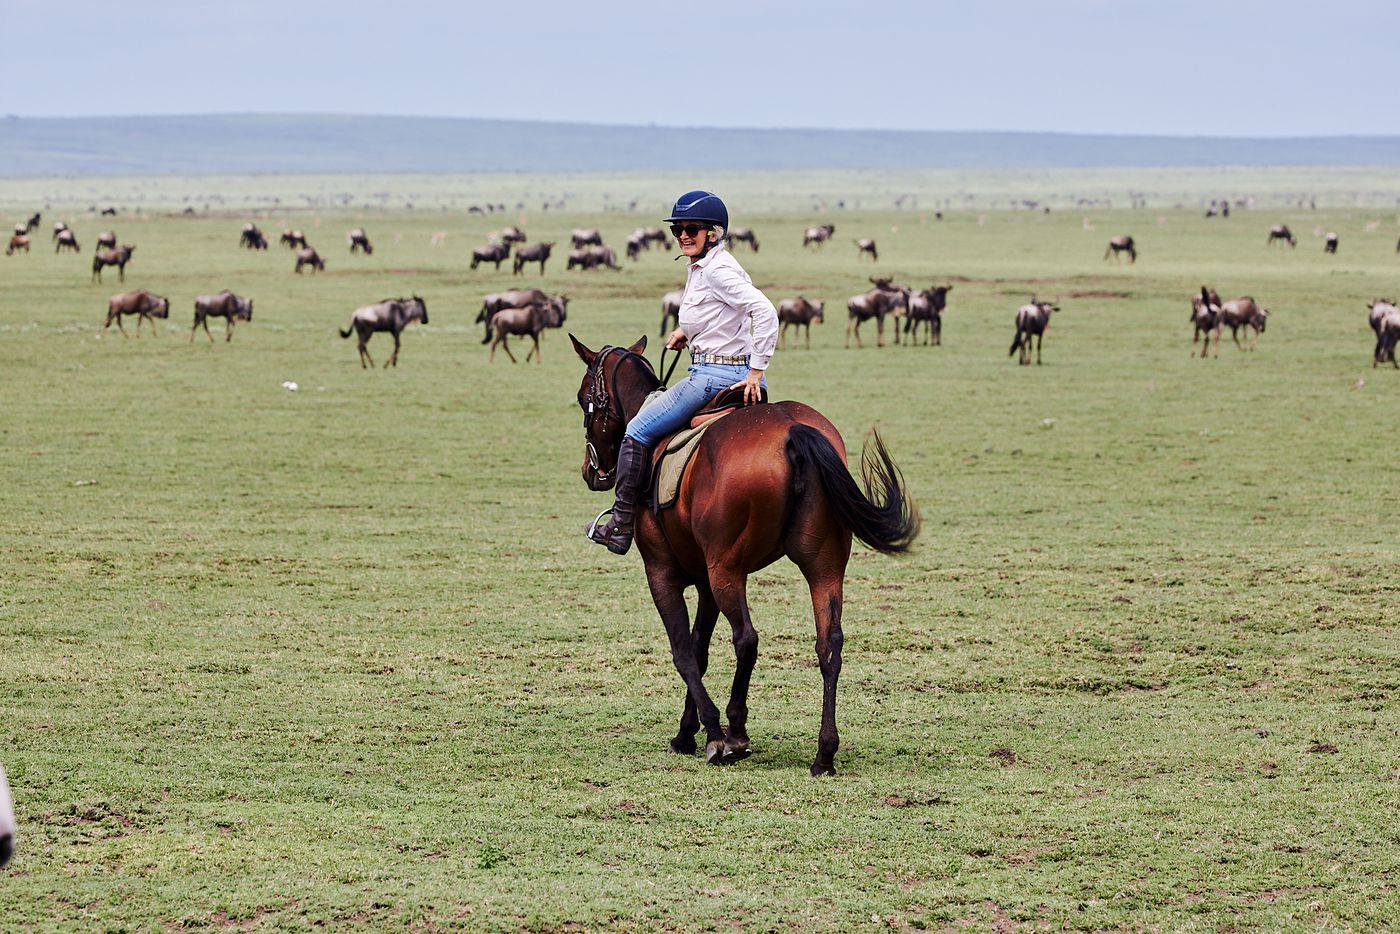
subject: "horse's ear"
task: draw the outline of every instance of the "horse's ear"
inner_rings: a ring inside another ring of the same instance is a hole
[[[647,336],[643,335],[636,343],[629,348],[630,351],[634,353],[641,354],[644,352],[647,344]]]
[[[589,349],[584,345],[570,332],[569,337],[577,354],[587,366],[592,366],[597,356],[596,352]]]

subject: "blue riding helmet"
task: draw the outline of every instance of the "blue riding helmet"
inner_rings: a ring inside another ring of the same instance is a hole
[[[728,210],[720,197],[711,192],[702,190],[692,190],[681,195],[675,203],[670,216],[664,220],[669,223],[692,221],[700,223],[706,223],[723,228],[728,228]]]

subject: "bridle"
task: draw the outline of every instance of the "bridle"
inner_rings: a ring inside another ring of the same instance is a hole
[[[613,368],[614,375],[623,361],[629,358],[634,358],[643,365],[650,376],[656,380],[656,373],[649,361],[642,355],[626,348],[608,345],[599,351],[586,375],[588,387],[583,399],[585,439],[587,457],[592,470],[601,477],[606,477],[606,472],[601,469],[597,450],[592,440],[592,435],[595,424],[600,432],[607,432],[614,421],[622,425],[625,421],[620,400],[615,390],[610,391],[605,374],[605,364],[610,357],[617,357],[617,363]]]

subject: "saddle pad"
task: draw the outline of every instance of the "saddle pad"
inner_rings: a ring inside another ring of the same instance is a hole
[[[654,468],[655,479],[652,500],[655,512],[671,507],[676,501],[680,484],[689,462],[708,428],[724,416],[726,412],[707,420],[696,427],[682,429],[664,442],[662,454]]]

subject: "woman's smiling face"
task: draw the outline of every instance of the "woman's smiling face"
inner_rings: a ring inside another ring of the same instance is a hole
[[[703,252],[709,235],[710,227],[691,223],[672,225],[672,233],[676,237],[682,254],[693,259]]]

